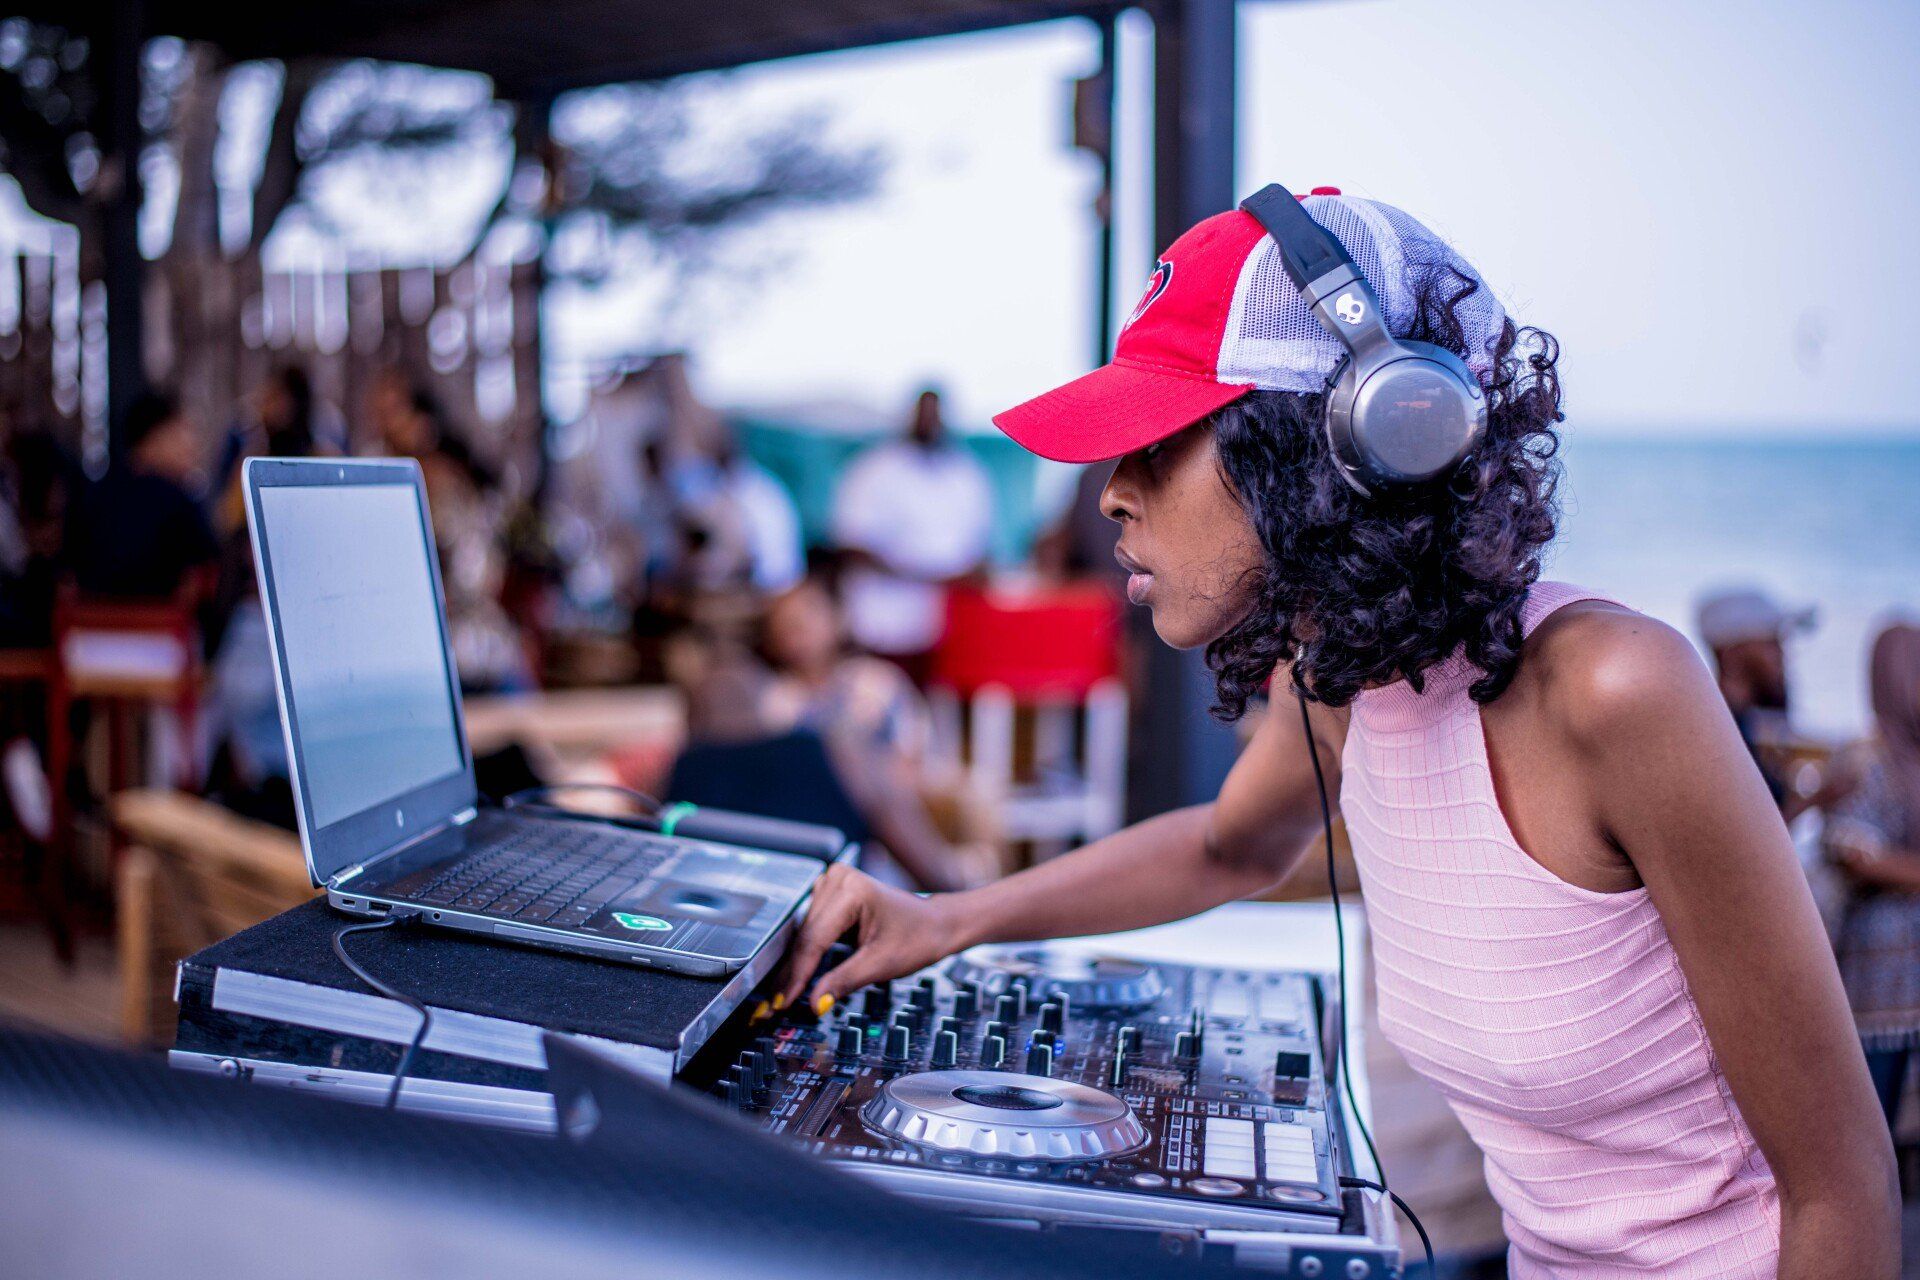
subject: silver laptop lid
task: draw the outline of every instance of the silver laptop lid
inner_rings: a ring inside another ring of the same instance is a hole
[[[316,886],[473,806],[476,796],[422,476],[412,460],[254,459],[245,463],[246,504],[303,849]]]

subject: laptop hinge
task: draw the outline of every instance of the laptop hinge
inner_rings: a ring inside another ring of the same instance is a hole
[[[327,888],[336,888],[367,870],[370,865],[386,861],[407,849],[452,827],[465,825],[477,816],[477,807],[471,806],[453,815],[446,821],[419,833],[398,845],[382,851],[368,862],[355,864],[336,874],[327,884]]]

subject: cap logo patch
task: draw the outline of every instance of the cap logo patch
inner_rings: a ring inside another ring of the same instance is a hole
[[[1170,282],[1175,265],[1167,260],[1158,262],[1140,299],[1121,327],[1123,331],[1139,320],[1156,299],[1164,293]]]
[[[1334,308],[1337,317],[1348,325],[1356,325],[1364,318],[1365,306],[1362,300],[1352,292],[1345,292],[1337,299]]]

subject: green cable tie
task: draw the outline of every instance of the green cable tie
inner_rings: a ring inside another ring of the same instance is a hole
[[[659,817],[659,828],[662,835],[673,836],[677,825],[697,810],[698,806],[688,802],[676,802],[664,808]]]

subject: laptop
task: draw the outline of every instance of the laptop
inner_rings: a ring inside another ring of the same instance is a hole
[[[816,858],[636,830],[621,825],[479,806],[422,475],[412,460],[253,459],[245,464],[246,510],[267,627],[302,848],[312,880],[338,911],[357,916],[406,916],[430,925],[705,977],[738,971],[784,928],[824,866]]]

